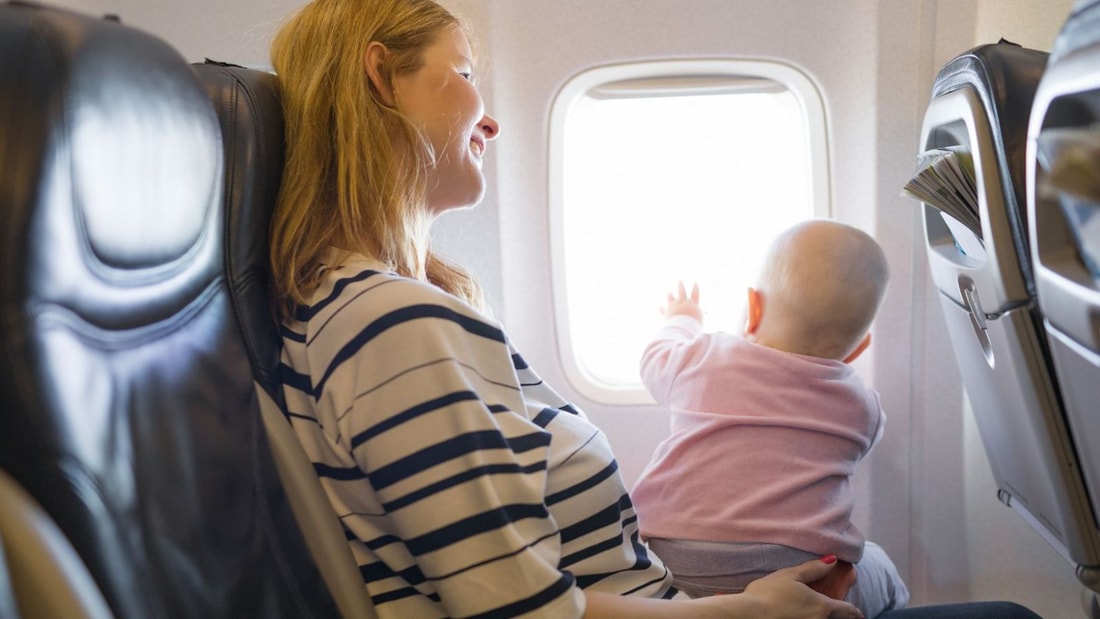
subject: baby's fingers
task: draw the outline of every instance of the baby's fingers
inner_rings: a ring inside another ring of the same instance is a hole
[[[676,300],[681,301],[687,298],[687,294],[683,280],[677,282],[677,287]]]

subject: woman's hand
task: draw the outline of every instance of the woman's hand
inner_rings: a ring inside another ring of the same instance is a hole
[[[847,561],[837,560],[836,565],[824,578],[813,582],[807,583],[813,590],[838,600],[844,600],[848,592],[856,582],[856,572],[853,564]],[[825,559],[821,560],[829,562]]]
[[[861,612],[855,607],[845,602],[832,599],[811,589],[808,584],[827,580],[837,566],[835,557],[831,557],[831,562],[816,560],[775,572],[751,583],[743,593],[682,600],[678,599],[668,600],[624,596],[586,591],[586,611],[583,619],[863,619]]]
[[[843,568],[839,567],[835,557],[828,557],[824,560],[813,560],[800,565],[780,570],[749,584],[743,594],[755,599],[761,606],[759,617],[802,619],[862,619],[862,613],[851,604],[833,599],[811,589],[810,584],[835,580],[834,570]]]

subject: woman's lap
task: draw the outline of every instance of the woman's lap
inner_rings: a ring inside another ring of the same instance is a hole
[[[878,619],[1042,619],[1038,615],[1026,608],[1017,604],[1009,602],[973,602],[966,603],[912,607],[899,610],[888,611],[880,615]]]

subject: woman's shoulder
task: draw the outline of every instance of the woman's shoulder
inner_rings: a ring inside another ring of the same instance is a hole
[[[465,322],[483,323],[487,329],[500,329],[496,323],[458,298],[429,283],[398,274],[377,260],[357,254],[350,254],[323,266],[324,272],[310,304],[299,309],[296,318],[299,322],[313,324],[350,321],[354,325],[363,325],[382,319],[396,320],[402,316],[442,317]]]
[[[424,304],[451,305],[466,305],[452,295],[429,283],[398,274],[378,260],[357,254],[345,255],[339,262],[324,265],[322,278],[314,297],[314,306],[324,303],[329,299],[342,298],[358,306],[367,305],[394,306]]]

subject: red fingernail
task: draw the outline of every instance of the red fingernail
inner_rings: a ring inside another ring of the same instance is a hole
[[[826,564],[833,564],[837,562],[837,557],[835,554],[831,554],[825,556],[821,558],[821,561]]]

